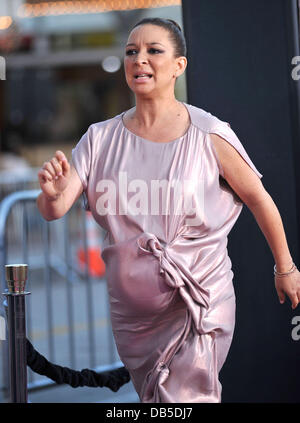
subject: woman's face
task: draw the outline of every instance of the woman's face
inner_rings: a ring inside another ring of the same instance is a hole
[[[137,95],[161,95],[169,91],[174,91],[174,86],[177,76],[183,73],[186,65],[186,60],[184,57],[174,58],[174,47],[172,42],[169,38],[169,32],[165,29],[156,25],[148,24],[144,24],[133,29],[129,36],[126,48],[124,62],[125,74],[127,83],[131,90]]]

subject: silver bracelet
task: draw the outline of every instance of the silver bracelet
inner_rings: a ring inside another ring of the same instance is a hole
[[[286,272],[278,272],[276,269],[276,263],[274,266],[274,275],[277,276],[282,277],[288,275],[292,273],[296,270],[296,266],[293,262],[293,264],[290,270]]]

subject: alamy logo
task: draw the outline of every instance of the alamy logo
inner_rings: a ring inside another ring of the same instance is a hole
[[[300,56],[296,56],[292,58],[292,62],[290,62],[294,65],[296,65],[293,69],[291,74],[293,79],[293,80],[297,81],[300,80]]]
[[[300,338],[300,316],[294,316],[292,319],[292,325],[296,325],[292,330],[291,335],[293,340],[298,341]]]
[[[180,215],[184,216],[185,224],[192,226],[200,225],[203,221],[204,199],[204,181],[200,179],[198,181],[186,179],[182,181],[178,180],[152,180],[148,183],[141,179],[133,179],[128,182],[128,177],[127,172],[119,172],[117,184],[114,180],[106,179],[99,180],[96,186],[96,192],[100,194],[96,202],[96,210],[98,214],[102,216],[109,215],[145,215]]]
[[[2,56],[0,56],[0,80],[6,80],[6,62],[4,57]]]

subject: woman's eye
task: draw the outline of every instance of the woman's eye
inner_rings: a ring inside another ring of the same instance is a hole
[[[148,51],[148,53],[153,54],[163,53],[163,51],[158,49],[152,48],[151,47]],[[137,53],[137,50],[131,49],[129,50],[127,50],[126,53],[127,56],[133,55]]]
[[[130,49],[132,50],[127,50],[126,53],[126,55],[132,55],[137,52],[135,51],[137,50]]]
[[[151,48],[150,50],[149,48],[149,53],[154,54],[162,53],[162,50],[157,49],[153,48]]]

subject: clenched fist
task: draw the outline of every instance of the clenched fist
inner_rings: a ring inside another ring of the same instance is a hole
[[[58,198],[67,187],[70,181],[71,171],[70,172],[71,167],[64,153],[58,150],[53,158],[49,161],[45,162],[40,170],[39,169],[38,175],[40,186],[43,192],[48,200],[54,200]]]

